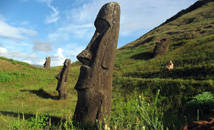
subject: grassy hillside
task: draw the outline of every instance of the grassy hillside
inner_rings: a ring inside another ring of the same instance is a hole
[[[182,126],[191,121],[196,119],[197,113],[193,109],[197,109],[197,106],[191,110],[196,115],[191,115],[192,119],[183,113],[185,104],[198,94],[208,91],[209,92],[214,92],[214,46],[214,1],[201,1],[193,5],[189,8],[180,12],[156,28],[134,41],[118,49],[115,66],[114,82],[114,86],[122,90],[123,96],[130,95],[142,94],[150,100],[155,97],[158,90],[160,90],[159,105],[158,103],[159,108],[163,108],[160,111],[164,112],[163,119],[164,125],[171,129],[181,129]],[[155,46],[161,39],[170,39],[171,42],[168,50],[164,55],[154,58],[153,57],[153,50]],[[165,65],[169,64],[169,60],[172,60],[174,64],[174,69],[171,71],[165,71]],[[200,120],[209,115],[204,115],[199,112]],[[210,116],[214,116],[214,112],[212,112]],[[127,100],[131,97],[127,96]],[[214,105],[213,104],[211,110],[214,106]]]
[[[197,119],[202,119],[208,116],[213,116],[214,112],[207,111],[207,113],[203,113],[202,104],[207,108],[214,108],[214,46],[214,2],[210,0],[206,0],[195,4],[189,8],[180,12],[156,28],[134,41],[118,49],[115,61],[113,84],[113,104],[112,113],[110,119],[110,128],[113,129],[173,129],[180,129],[187,123]],[[58,92],[56,91],[57,81],[55,78],[63,66],[54,67],[49,70],[32,66],[28,64],[10,59],[0,57],[0,116],[0,125],[2,129],[41,129],[45,128],[60,129],[64,128],[73,129],[71,120],[75,107],[77,99],[77,93],[74,87],[78,79],[80,64],[79,62],[73,63],[70,70],[68,88],[68,99],[64,100],[57,100]],[[161,39],[170,39],[170,43],[168,51],[164,55],[153,58],[153,50],[155,46]],[[169,63],[169,59],[173,61],[175,68],[171,71],[166,71],[165,66]],[[67,122],[61,121],[66,119]],[[42,122],[48,123],[43,125]],[[59,125],[52,125],[55,123]]]
[[[209,2],[199,8],[181,16],[174,20],[166,23],[154,29],[148,33],[144,35],[138,39],[122,47],[117,51],[116,64],[115,63],[117,75],[120,75],[125,78],[139,78],[143,79],[158,78],[162,79],[163,78],[175,79],[188,80],[208,80],[212,81],[214,78],[213,72],[214,70],[214,59],[213,57],[214,51],[213,47],[214,43],[214,14],[213,12],[214,2]],[[156,58],[152,58],[153,50],[155,46],[155,43],[159,41],[164,38],[167,38],[171,40],[168,52],[167,52],[162,56]],[[174,64],[174,70],[170,72],[164,71],[165,66],[169,63],[169,60],[172,60]]]
[[[44,68],[39,68],[33,67],[26,63],[0,57],[0,84],[1,88],[0,93],[0,118],[1,116],[0,124],[1,128],[8,128],[13,121],[19,120],[25,118],[25,120],[40,115],[40,114],[51,117],[53,123],[55,119],[57,122],[65,118],[71,118],[73,114],[75,108],[77,97],[76,91],[73,89],[78,77],[79,70],[79,66],[72,65],[71,70],[69,75],[68,86],[68,99],[59,101],[58,98],[58,93],[56,90],[57,85],[57,81],[55,77],[61,70],[62,66],[58,67],[54,67],[49,70],[45,70]]]

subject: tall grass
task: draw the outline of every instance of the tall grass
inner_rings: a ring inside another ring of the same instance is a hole
[[[163,120],[162,122],[163,114],[161,108],[159,104],[159,92],[161,91],[158,91],[155,97],[151,102],[147,101],[143,94],[139,95],[133,95],[133,97],[128,97],[130,96],[125,97],[121,95],[117,95],[120,93],[115,93],[114,96],[113,106],[112,113],[110,117],[105,119],[110,121],[109,126],[106,125],[104,126],[97,127],[97,129],[103,129],[103,128],[107,130],[110,129],[117,130],[124,129],[128,130],[137,129],[153,129],[162,130],[164,129]],[[25,114],[23,113],[17,115],[18,120],[11,121],[4,117],[2,117],[8,125],[8,129],[42,129],[53,129],[55,128],[60,129],[64,129],[75,130],[81,128],[81,126],[78,128],[72,120],[72,118],[68,118],[65,120],[61,119],[57,124],[54,124],[51,117],[39,114],[38,113],[34,116],[27,119],[25,119]],[[116,98],[120,100],[116,100],[116,99]],[[88,129],[87,127],[84,129]]]
[[[17,115],[17,120],[12,121],[6,118],[1,115],[2,120],[8,123],[7,128],[10,129],[35,129],[39,130],[46,129],[60,129],[58,130],[64,129],[71,130],[84,129],[115,130],[131,130],[135,129],[148,130],[157,130],[182,129],[186,123],[191,122],[187,120],[188,115],[185,115],[186,111],[193,116],[199,120],[199,113],[192,113],[192,109],[188,110],[186,109],[178,115],[173,114],[169,115],[163,108],[164,107],[160,98],[160,90],[158,90],[153,99],[147,99],[149,98],[142,93],[139,94],[136,90],[132,95],[123,96],[120,90],[115,90],[118,92],[114,92],[114,96],[113,107],[112,112],[110,117],[105,119],[109,121],[108,126],[107,124],[103,126],[102,125],[95,127],[88,125],[81,126],[77,126],[75,122],[72,121],[72,118],[60,119],[56,122],[58,123],[54,122],[54,117],[42,115],[37,113],[36,115],[26,119],[24,118],[26,117],[24,113]],[[208,102],[213,99],[213,94],[207,92],[200,94],[193,98],[191,102],[194,102],[196,98],[204,102]],[[192,103],[188,102],[185,106],[189,105],[193,107]],[[212,116],[212,113],[209,113],[209,116]],[[198,104],[198,101],[194,103]],[[191,121],[194,119],[191,117]],[[212,103],[209,105],[213,105]],[[202,105],[197,105],[200,106]]]

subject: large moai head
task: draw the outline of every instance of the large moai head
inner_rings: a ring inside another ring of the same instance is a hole
[[[119,34],[120,16],[120,7],[118,3],[114,2],[111,2],[104,5],[100,10],[94,23],[96,30],[91,40],[86,49],[81,52],[77,57],[79,61],[83,64],[80,69],[80,73],[79,78],[75,87],[78,92],[78,100],[74,116],[74,120],[86,122],[90,121],[94,123],[96,119],[103,120],[102,114],[106,114],[109,115],[111,110],[112,102],[111,104],[112,94],[112,78],[114,62],[115,57],[116,53],[118,38]]]

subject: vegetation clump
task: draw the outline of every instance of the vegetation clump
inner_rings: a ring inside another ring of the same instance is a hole
[[[214,93],[208,92],[202,92],[202,93],[195,96],[189,101],[184,105],[184,112],[187,117],[187,119],[197,120],[197,118],[204,119],[205,119],[210,116],[211,117],[213,117],[214,115]]]

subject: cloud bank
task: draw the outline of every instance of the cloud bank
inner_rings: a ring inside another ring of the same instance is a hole
[[[136,0],[132,1],[128,0],[117,0],[115,1],[119,3],[121,7],[120,35],[133,35],[134,32],[141,30],[150,30],[155,27],[159,25],[182,9],[187,8],[189,4],[190,5],[192,4],[197,0],[172,0],[174,1],[166,0]],[[111,0],[104,0],[100,1],[94,0],[90,0],[83,3],[82,6],[78,6],[77,8],[73,8],[70,10],[66,11],[66,15],[67,21],[69,21],[76,24],[93,24],[93,23],[100,8],[106,3],[111,2]]]
[[[39,40],[34,40],[32,44],[34,45],[32,49],[34,50],[32,51],[39,51],[48,52],[53,51],[52,46],[51,48],[51,44],[48,40],[48,42],[42,42]]]
[[[9,58],[19,58],[34,59],[38,59],[38,57],[34,54],[30,54],[30,55],[17,51],[9,51],[5,48],[4,47],[0,47],[0,56],[3,56]]]
[[[17,27],[19,28],[11,26],[6,23],[5,22],[0,20],[0,36],[1,38],[14,39],[25,40],[29,38],[23,35],[33,36],[37,35],[37,32],[33,30],[23,28]]]

